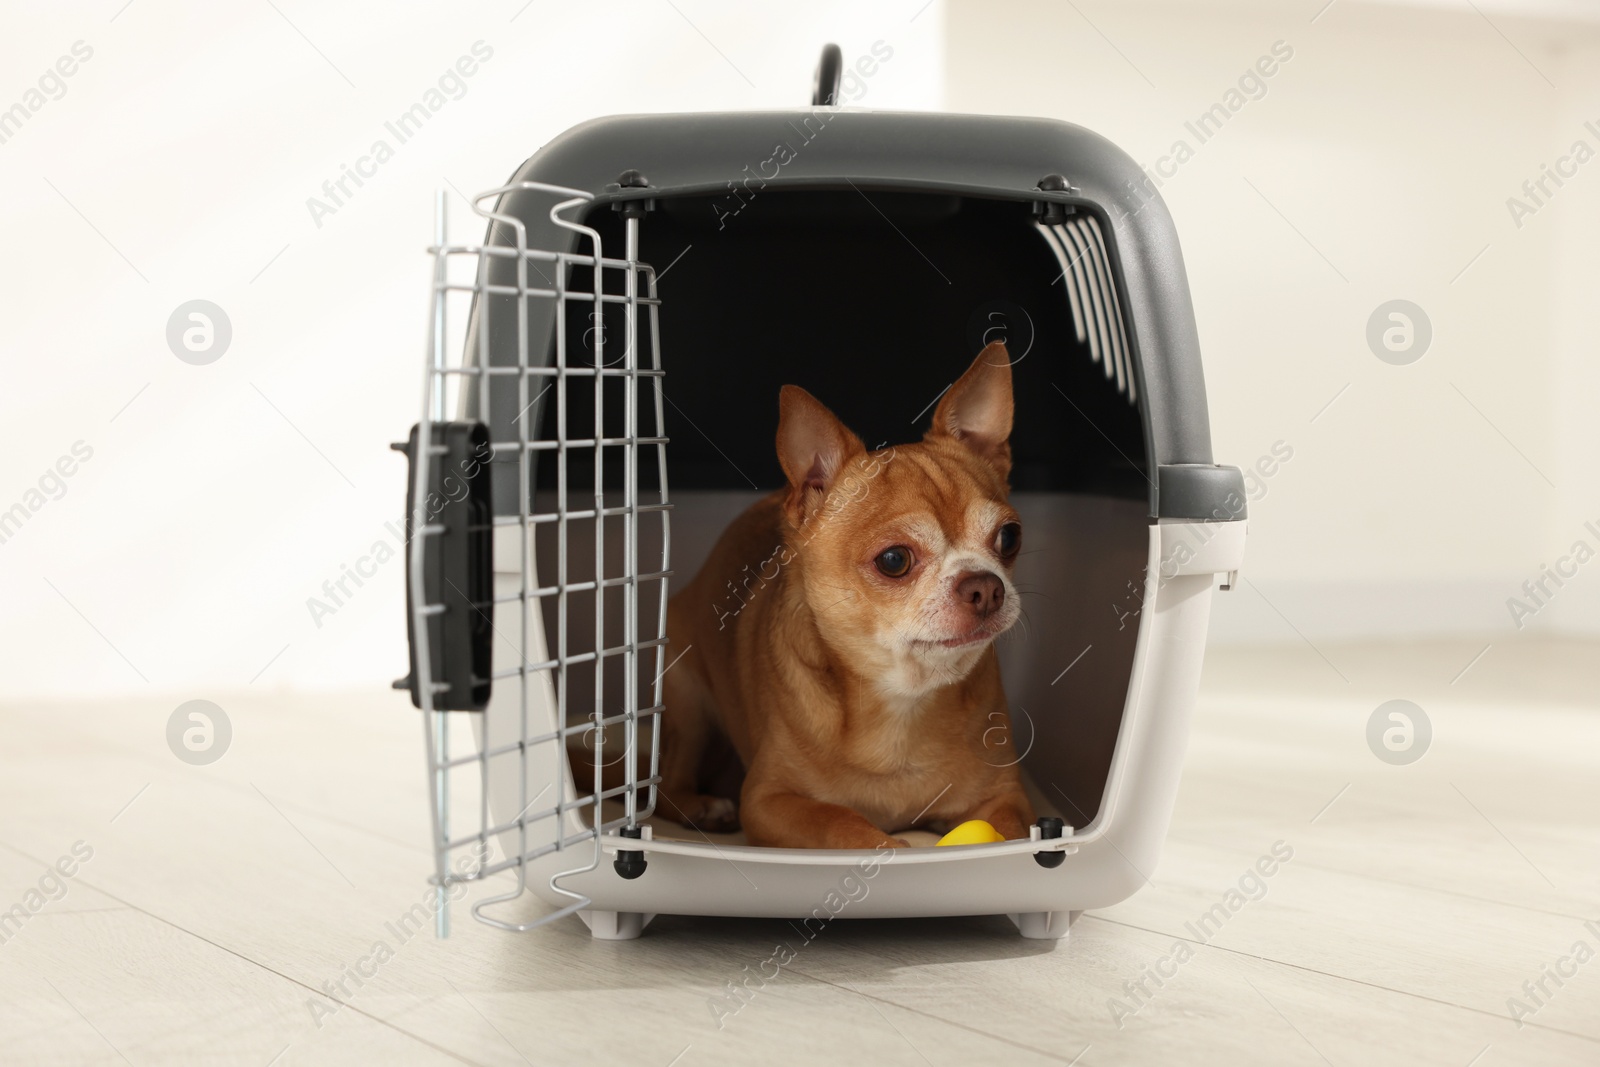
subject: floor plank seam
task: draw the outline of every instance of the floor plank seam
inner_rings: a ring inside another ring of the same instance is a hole
[[[1502,901],[1434,886],[1421,885],[1392,878],[1305,861],[1297,854],[1295,860],[1297,868],[1312,869],[1348,877],[1360,878],[1406,889],[1442,894],[1498,907],[1502,907],[1581,922],[1588,922],[1594,917]],[[1253,854],[1251,850],[1211,844],[1190,838],[1169,834],[1167,840],[1180,842],[1195,847],[1204,847],[1246,855]]]
[[[947,1017],[932,1014],[887,998],[866,993],[791,966],[790,971],[821,984],[906,1011],[924,1018],[931,1019],[998,1042],[1007,1045],[1065,1063],[1070,1062],[1060,1055],[1009,1038],[976,1028]]]
[[[1222,952],[1325,977],[1332,980],[1382,991],[1468,1012],[1505,1022],[1512,1023],[1508,1016],[1469,1005],[1461,1004],[1414,992],[1329,972],[1301,964],[1271,958],[1209,942],[1198,942],[1190,938],[1120,920],[1110,919],[1087,911],[1079,918],[1088,919],[1186,942],[1201,947],[1212,948]],[[1522,1025],[1600,1045],[1600,1037],[1593,1036],[1525,1020]]]
[[[121,904],[124,908],[145,916],[254,966],[314,995],[328,999],[320,990],[240,951],[213,940],[176,922],[123,899],[100,887],[83,880],[80,875],[77,882]],[[349,1002],[335,1002],[357,1014],[436,1051],[473,1067],[486,1067],[456,1051],[444,1047]],[[6,842],[0,840],[0,845],[36,863],[41,863],[36,858]]]
[[[301,814],[323,820],[379,839],[410,852],[417,852],[431,859],[431,851],[423,843],[400,840],[376,829],[330,815],[325,808],[311,808],[292,800],[285,801],[280,797],[279,802]],[[168,760],[139,748],[107,741],[102,736],[76,735],[90,741],[104,754],[135,758],[147,766],[168,772],[173,770]],[[243,796],[254,795],[249,787],[224,778],[209,777],[208,781]],[[419,790],[417,796],[420,810],[425,811],[427,806],[426,795]]]

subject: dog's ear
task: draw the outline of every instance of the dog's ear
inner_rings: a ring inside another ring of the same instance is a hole
[[[993,466],[1003,478],[1008,477],[1011,465],[1010,439],[1014,410],[1011,363],[1005,344],[997,341],[985,347],[966,372],[947,391],[937,407],[929,436],[941,435],[956,438]]]
[[[866,452],[863,442],[828,409],[804,389],[793,385],[785,385],[780,392],[780,417],[776,440],[778,458],[791,487],[786,507],[792,521],[798,526],[818,508],[847,461]]]

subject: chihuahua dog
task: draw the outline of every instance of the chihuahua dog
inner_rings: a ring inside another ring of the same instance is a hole
[[[915,828],[941,830],[969,819],[985,819],[1007,838],[1025,838],[1035,818],[1009,747],[1009,716],[993,641],[1016,622],[1021,612],[1012,575],[1022,540],[1019,516],[1008,502],[1013,396],[1008,352],[991,343],[938,403],[931,430],[920,443],[872,451],[807,391],[789,384],[780,393],[777,454],[789,485],[756,503],[727,527],[698,575],[669,602],[668,634],[681,659],[666,673],[661,767],[665,814],[701,831],[743,828],[750,844],[839,850],[907,845],[895,832]],[[707,756],[730,746],[745,770],[739,801],[716,795]]]

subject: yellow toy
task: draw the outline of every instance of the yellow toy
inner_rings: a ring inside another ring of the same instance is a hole
[[[960,845],[1000,842],[1005,840],[1004,836],[985,820],[969,820],[958,825],[936,842],[937,846]]]

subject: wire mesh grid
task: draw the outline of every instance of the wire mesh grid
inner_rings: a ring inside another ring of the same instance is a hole
[[[492,695],[484,712],[465,716],[441,710],[425,619],[445,607],[425,596],[421,549],[442,527],[415,517],[410,572],[417,686],[425,727],[433,837],[436,934],[448,933],[448,906],[463,884],[510,872],[515,884],[472,905],[473,917],[504,930],[527,930],[589,906],[591,900],[559,883],[599,866],[602,834],[633,833],[656,807],[670,535],[656,272],[637,258],[641,210],[623,210],[624,256],[607,258],[599,231],[579,221],[593,195],[543,183],[519,182],[480,194],[471,204],[498,237],[478,245],[448,244],[444,195],[436,199],[433,283],[422,415],[414,461],[415,500],[422,501],[444,453],[435,430],[454,413],[488,423],[493,462],[515,471],[515,507],[499,498],[490,520],[495,573],[491,601],[472,605],[493,630]],[[524,895],[534,860],[568,850],[574,855],[548,882],[572,903],[533,922],[515,922],[484,911]],[[576,235],[571,253],[528,248],[527,225],[506,207],[513,196],[521,203],[548,198],[550,222]],[[641,468],[651,458],[655,485],[641,492]],[[641,544],[660,561],[641,570]]]

